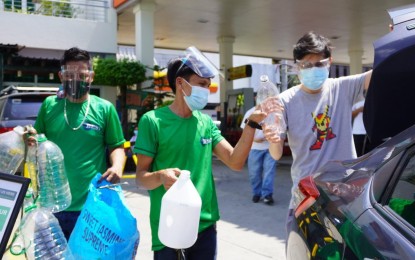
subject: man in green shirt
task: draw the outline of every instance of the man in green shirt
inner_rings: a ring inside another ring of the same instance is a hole
[[[38,114],[34,127],[38,133],[44,133],[48,139],[58,145],[64,156],[65,171],[68,178],[72,199],[71,205],[64,211],[55,214],[66,237],[68,240],[78,217],[87,197],[89,184],[94,176],[98,173],[102,173],[102,179],[115,183],[120,181],[125,160],[123,145],[125,141],[117,113],[113,105],[108,101],[89,94],[90,86],[93,80],[94,73],[91,69],[90,57],[89,52],[76,48],[66,50],[61,60],[61,69],[59,75],[62,82],[63,90],[60,95],[48,97],[43,103]],[[109,148],[109,156],[111,167],[107,168],[106,157],[106,148]]]
[[[234,148],[221,136],[220,132],[210,117],[200,112],[208,102],[210,79],[215,76],[215,70],[213,66],[209,66],[207,59],[197,50],[185,57],[171,60],[168,65],[168,83],[176,95],[172,105],[148,112],[140,119],[134,152],[138,155],[136,178],[136,183],[148,189],[151,201],[150,222],[152,233],[152,249],[154,253],[154,259],[178,259],[178,251],[164,246],[158,238],[158,229],[162,197],[173,184],[182,170],[189,170],[191,173],[190,177],[202,200],[202,205],[199,226],[199,232],[197,240],[193,246],[185,250],[186,259],[214,259],[216,255],[216,223],[220,218],[214,180],[212,173],[212,155],[214,154],[230,168],[237,171],[242,169],[251,147],[255,131],[254,126],[265,118],[266,114],[258,110],[249,116],[247,125],[251,127],[245,128],[239,141]]]

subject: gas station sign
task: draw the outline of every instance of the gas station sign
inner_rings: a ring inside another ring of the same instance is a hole
[[[229,76],[228,74],[228,79],[229,81],[233,80],[252,76],[252,66],[250,65],[245,65],[241,66],[230,68],[228,70]]]

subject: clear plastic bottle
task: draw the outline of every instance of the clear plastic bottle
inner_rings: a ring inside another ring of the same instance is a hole
[[[18,126],[11,131],[1,134],[0,135],[0,172],[14,174],[22,163],[24,156],[24,144],[23,137],[24,127]]]
[[[201,206],[202,202],[199,194],[192,182],[190,178],[190,172],[186,170],[182,170],[178,179],[165,194],[162,199],[159,226],[158,235],[161,242],[166,246],[177,249],[183,249],[191,247],[196,242],[198,231],[200,218]]]
[[[279,95],[279,91],[277,87],[270,81],[267,75],[260,75],[260,86],[257,91],[257,99],[256,97],[257,104],[261,105],[262,110],[268,114],[264,121],[264,125],[267,129],[271,129],[279,134],[285,131],[285,122],[283,118],[283,115],[281,111],[268,113],[273,107],[274,105],[270,103],[265,100],[269,97],[275,97]]]
[[[25,214],[19,227],[19,232],[23,239],[24,251],[21,247],[19,251],[15,244],[13,250],[16,253],[21,252],[25,252],[28,260],[34,259],[38,260],[51,259],[73,259],[71,252],[67,244],[67,241],[61,229],[58,221],[51,212],[43,208],[39,208],[35,205],[31,205],[25,209]]]
[[[21,255],[25,252],[25,248],[23,236],[21,235],[19,230],[16,231],[16,232],[10,248],[10,252],[14,255]],[[29,213],[24,210],[31,211],[29,210],[33,208],[34,203],[33,196],[33,191],[31,187],[30,185],[29,187],[25,195],[25,196],[22,208],[23,208],[23,214],[22,216],[24,217]]]
[[[69,207],[71,200],[71,195],[64,165],[64,157],[59,147],[54,143],[46,138],[44,134],[38,134],[36,137],[38,144],[29,148],[28,155],[28,170],[33,183],[32,186],[36,193],[35,186],[39,187],[38,193],[39,197],[37,202],[41,207],[46,208],[53,212],[57,212],[62,211]]]

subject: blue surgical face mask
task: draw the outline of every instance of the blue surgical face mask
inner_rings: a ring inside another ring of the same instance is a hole
[[[209,89],[197,86],[191,86],[192,90],[191,95],[187,97],[182,88],[182,90],[184,97],[185,103],[188,105],[189,109],[193,111],[196,110],[200,110],[204,108],[207,105],[208,101]]]
[[[314,68],[305,69],[301,69],[299,73],[299,77],[302,84],[307,88],[311,90],[317,90],[321,88],[323,84],[327,79],[329,75],[329,71],[327,67],[312,67]]]

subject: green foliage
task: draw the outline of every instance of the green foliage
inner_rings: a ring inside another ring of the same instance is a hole
[[[45,15],[53,16],[62,17],[72,18],[73,16],[74,11],[71,5],[67,0],[55,1],[46,0],[42,0],[41,2],[41,6],[42,14]]]
[[[158,105],[158,108],[168,106],[172,104],[174,100],[167,100]]]
[[[297,75],[289,75],[288,78],[288,87],[287,87],[288,89],[294,86],[301,84],[301,83]]]
[[[94,58],[93,65],[94,70],[95,74],[94,79],[94,84],[98,85],[121,86],[129,86],[143,82],[147,79],[145,74],[146,68],[144,65],[137,61],[133,61],[125,59],[118,61],[114,59],[106,59]]]

